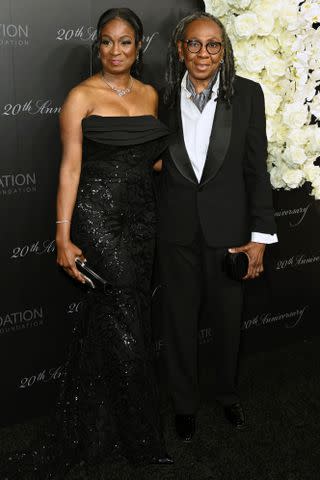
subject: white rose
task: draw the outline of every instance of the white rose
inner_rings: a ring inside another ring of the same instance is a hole
[[[234,19],[234,28],[236,35],[242,38],[248,38],[251,36],[256,34],[259,27],[258,19],[256,14],[251,12],[247,12],[238,16]]]
[[[315,96],[316,92],[315,88],[317,87],[311,82],[307,82],[309,83],[303,85],[299,85],[295,93],[295,99],[300,98],[303,104],[305,100],[311,102]]]
[[[276,134],[278,123],[279,122],[276,122],[274,117],[267,117],[266,122],[266,126],[267,136],[269,143],[269,149],[271,144],[270,142],[276,142]]]
[[[283,163],[282,156],[282,148],[275,142],[269,142],[268,147],[268,151],[271,158],[273,165],[278,166],[282,164]]]
[[[301,14],[305,19],[307,21],[311,24],[320,22],[320,5],[313,3],[305,2],[301,7]]]
[[[317,118],[315,119],[320,119],[320,95],[319,93],[315,96],[314,96],[312,101],[309,105],[312,116],[313,115]]]
[[[298,128],[303,126],[308,120],[309,115],[307,106],[299,103],[289,103],[284,106],[282,119],[284,123],[289,127],[293,127]]]
[[[307,56],[315,49],[314,53],[318,52],[319,46],[319,42],[320,38],[319,34],[318,29],[311,28],[309,24],[301,27],[298,33],[296,33],[296,37],[292,45],[292,51],[299,52],[306,52]]]
[[[279,76],[280,77],[284,76],[286,72],[287,66],[286,62],[282,59],[276,56],[271,56],[273,57],[269,58],[267,64],[266,62],[266,67],[267,73],[269,77],[276,80]]]
[[[260,82],[260,77],[258,74],[263,67],[264,61],[261,63],[255,63],[256,58],[251,62],[252,49],[250,45],[245,41],[239,41],[235,42],[234,53],[237,72],[240,75],[246,78],[249,78],[256,81]]]
[[[313,83],[314,84],[316,84],[320,79],[320,72],[318,71],[314,71],[309,74],[309,81]],[[319,47],[320,49],[320,46]]]
[[[316,55],[317,56],[312,56],[309,60],[309,67],[310,69],[318,72],[319,73],[320,68],[320,64],[319,49]]]
[[[243,57],[243,64],[247,71],[256,73],[261,72],[265,66],[268,60],[268,59],[265,54],[264,50],[260,49],[258,45],[257,47],[249,49],[248,54],[244,59]]]
[[[223,16],[228,12],[229,12],[229,6],[227,2],[228,1],[214,0],[204,0],[205,7],[206,11],[219,18]]]
[[[282,28],[286,30],[293,31],[298,27],[298,20],[299,22],[298,13],[298,2],[291,0],[283,1],[279,0],[276,2],[278,13],[278,17],[279,23]]]
[[[314,29],[309,27],[308,25],[308,29],[305,35],[304,40],[305,47],[310,54],[312,53],[316,55],[317,56],[319,56],[320,40],[320,34],[319,29]]]
[[[301,33],[298,33],[293,40],[291,47],[292,52],[301,52],[305,50],[305,35]]]
[[[270,35],[274,28],[274,18],[271,12],[264,10],[266,9],[260,8],[261,9],[257,12],[258,22],[259,25],[257,30],[257,34],[261,36],[266,36]]]
[[[263,5],[261,4],[261,0],[254,0],[252,3],[250,10],[258,14],[262,11],[267,12],[272,15],[276,12],[277,8],[275,2],[268,0],[263,0]]]
[[[268,51],[276,52],[279,48],[279,43],[278,39],[270,35],[260,40],[263,42],[264,48]]]
[[[308,153],[313,154],[319,155],[320,149],[320,128],[316,125],[308,125],[306,129],[307,144],[306,149]]]
[[[270,88],[272,88],[279,94],[284,95],[287,99],[291,98],[291,93],[295,93],[295,83],[291,81],[288,78],[284,77],[283,78],[279,78],[276,82],[270,82]]]
[[[268,139],[269,145],[270,147],[270,142],[274,142],[276,139],[276,137],[277,123],[275,122],[273,117],[269,118],[267,118],[266,127],[267,137]]]
[[[284,168],[282,172],[282,178],[286,185],[285,189],[294,189],[300,187],[304,182],[305,181],[303,172],[299,169],[292,169],[288,168],[286,169]]]
[[[269,116],[268,114],[267,119],[267,135],[269,142],[269,149],[271,149],[273,145],[277,146],[277,150],[284,142],[287,134],[287,128],[283,125],[284,124],[279,122],[279,115]],[[283,141],[280,141],[279,137],[278,136],[278,131],[279,133],[281,126],[283,130]]]
[[[312,163],[311,163],[303,166],[303,171],[305,175],[307,181],[312,182],[318,183],[318,179],[320,179],[320,168]]]
[[[292,33],[286,30],[281,29],[280,32],[277,33],[276,37],[283,50],[287,50],[291,51],[293,43],[295,39],[295,38],[292,34]]]
[[[261,81],[260,80],[260,77],[258,73],[250,72],[245,69],[246,68],[239,69],[241,68],[237,69],[237,74],[238,74],[243,77],[254,81],[257,82]]]
[[[297,51],[294,57],[294,66],[295,64],[298,68],[301,67],[308,67],[309,57],[307,52],[305,51]]]
[[[264,85],[263,86],[263,91],[265,96],[265,100],[266,114],[269,116],[273,117],[275,114],[282,100],[281,96],[276,94],[270,89]]]
[[[286,186],[286,182],[283,179],[282,170],[276,167],[273,167],[270,171],[270,177],[271,185],[276,189],[283,188]]]
[[[300,85],[305,85],[308,79],[308,69],[302,66],[293,66],[290,70],[290,76],[292,80],[293,80]]]
[[[288,166],[295,167],[302,165],[306,162],[307,158],[303,148],[297,145],[293,144],[287,146],[283,154],[283,159],[286,163]]]
[[[282,159],[282,153],[280,149],[275,147],[273,153],[268,153],[267,164],[268,171],[270,174],[272,170],[272,174],[274,178],[274,185],[275,183],[279,184],[280,183],[280,179],[282,179],[282,171],[284,167],[288,168],[285,164]],[[281,187],[277,187],[275,188],[279,188]]]
[[[288,131],[286,140],[288,144],[294,144],[302,147],[306,145],[309,139],[308,131],[308,127],[303,127],[301,128],[292,128]]]
[[[288,132],[288,126],[281,122],[279,117],[278,126],[278,127],[275,133],[275,138],[278,144],[283,145],[286,141],[287,136]]]
[[[231,9],[246,9],[250,6],[251,2],[251,0],[227,0],[228,3]]]
[[[273,1],[275,0],[263,0],[263,9],[270,11],[276,9],[276,3]],[[251,10],[256,12],[260,10],[261,10],[262,7],[261,0],[253,0],[251,6]]]
[[[250,50],[250,46],[247,41],[238,39],[240,40],[235,41],[233,46],[234,54],[236,60],[239,64],[243,62],[247,57],[249,54]]]
[[[305,96],[307,101],[311,101],[314,99],[316,92],[316,87],[312,82],[308,82],[306,86],[305,87]]]

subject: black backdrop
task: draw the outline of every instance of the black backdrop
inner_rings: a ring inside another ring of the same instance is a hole
[[[56,268],[54,247],[55,213],[55,198],[60,155],[58,124],[58,111],[69,89],[90,75],[91,55],[90,46],[95,34],[95,24],[100,14],[109,7],[125,5],[103,0],[33,0],[32,4],[23,0],[1,0],[0,11],[0,93],[0,128],[2,141],[0,175],[1,273],[0,335],[0,360],[2,391],[0,403],[0,423],[7,424],[47,412],[54,402],[59,378],[73,323],[80,317],[82,292]],[[267,350],[286,343],[319,333],[317,309],[319,304],[320,236],[319,220],[320,206],[309,196],[307,188],[291,192],[275,192],[275,203],[279,228],[280,244],[268,248],[265,277],[246,286],[246,309],[244,317],[242,349],[244,353],[254,350]],[[169,34],[179,18],[193,10],[203,8],[203,1],[189,0],[150,2],[146,0],[134,0],[129,4],[141,17],[145,26],[145,80],[157,86],[161,84]],[[200,325],[199,330],[203,368],[209,368],[210,345],[213,334],[209,325]],[[159,353],[162,344],[159,326],[159,306],[161,292],[154,296],[155,328]]]

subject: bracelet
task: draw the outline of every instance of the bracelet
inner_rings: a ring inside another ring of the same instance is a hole
[[[56,224],[69,223],[70,223],[70,220],[64,219],[66,220],[60,220],[56,221]]]

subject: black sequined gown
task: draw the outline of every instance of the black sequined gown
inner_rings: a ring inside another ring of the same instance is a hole
[[[125,457],[131,462],[148,463],[155,457],[163,457],[165,451],[160,424],[157,391],[153,370],[150,331],[150,284],[153,262],[155,230],[155,208],[152,175],[152,165],[166,145],[167,129],[153,116],[125,117],[105,117],[92,115],[82,121],[84,139],[82,168],[72,225],[72,241],[82,249],[90,266],[113,285],[107,294],[92,292],[86,295],[84,319],[75,326],[58,405],[58,430],[54,437],[55,443],[53,454],[45,445],[43,451],[51,460],[51,475],[42,478],[56,478],[51,459],[62,472],[65,466],[83,461],[89,464]],[[39,463],[46,463],[42,450],[34,455],[42,460],[35,466],[39,472]]]

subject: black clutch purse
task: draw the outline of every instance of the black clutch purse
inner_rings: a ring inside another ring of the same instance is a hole
[[[247,274],[249,261],[248,256],[243,252],[233,253],[227,252],[227,253],[224,259],[224,269],[227,274],[230,278],[234,280],[241,281],[246,274]]]
[[[111,287],[111,286],[108,282],[89,267],[86,262],[83,262],[78,256],[75,260],[76,265],[78,270],[80,271],[84,278],[86,282],[92,289],[101,290],[105,292],[107,289]]]

